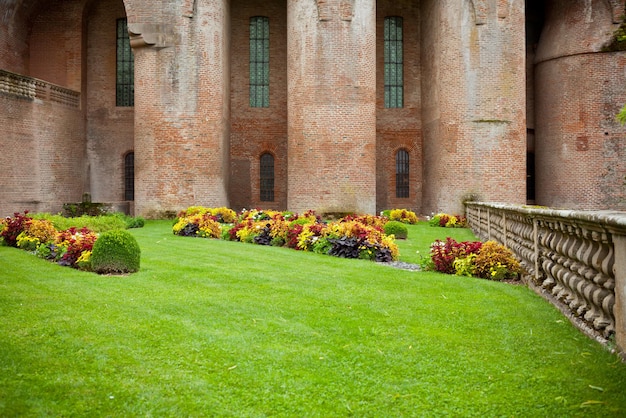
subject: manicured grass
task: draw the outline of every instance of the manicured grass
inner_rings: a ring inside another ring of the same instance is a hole
[[[284,249],[229,242],[178,237],[171,234],[171,222],[148,222],[145,228],[132,230],[142,249],[141,272],[125,277],[101,276],[60,267],[16,249],[0,247],[0,416],[286,416],[357,416],[361,417],[438,416],[623,416],[626,412],[626,366],[575,329],[553,308],[525,287],[434,273],[402,271],[367,261],[342,259]],[[409,239],[400,246],[427,252],[429,243],[411,236],[420,225],[409,230]],[[432,228],[421,232],[439,237],[468,231]]]
[[[449,236],[458,241],[473,241],[477,240],[470,229],[464,228],[450,228],[430,227],[427,222],[422,221],[415,225],[407,225],[408,231],[408,240],[396,240],[399,247],[402,261],[413,263],[419,263],[422,257],[429,257],[430,245],[437,239],[444,241]]]

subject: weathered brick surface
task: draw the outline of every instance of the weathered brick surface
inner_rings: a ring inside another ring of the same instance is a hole
[[[124,157],[127,152],[134,150],[134,107],[116,107],[116,45],[112,40],[116,39],[116,19],[125,17],[123,3],[118,0],[107,0],[94,3],[87,13],[87,55],[86,75],[87,81],[85,94],[87,130],[85,143],[89,166],[90,191],[94,202],[118,203],[124,200]]]
[[[288,1],[288,33],[288,131],[288,207],[297,212],[312,207],[320,212],[351,211],[370,213],[375,212],[376,188],[376,142],[375,87],[376,71],[375,48],[375,3],[371,0],[354,0],[352,14],[340,9],[340,1],[314,2]]]
[[[391,208],[406,208],[421,213],[423,180],[422,175],[422,123],[420,38],[420,11],[417,3],[409,0],[400,1],[377,1],[376,34],[376,77],[376,131],[377,135],[376,168],[377,196],[376,205],[378,211]],[[404,97],[404,108],[384,108],[384,20],[388,16],[399,16],[403,18]],[[409,172],[410,189],[408,198],[396,198],[395,157],[400,148],[409,151]]]
[[[236,209],[255,207],[274,209],[283,209],[287,207],[287,33],[287,16],[286,1],[238,0],[231,2],[231,90],[230,94],[231,114],[230,137],[230,159],[231,163],[230,200],[231,206]],[[253,15],[269,17],[270,29],[270,94],[269,107],[265,108],[250,107],[249,94],[249,65],[250,47],[249,34],[250,19]],[[260,155],[266,152],[272,153],[275,161],[275,179],[274,202],[260,202]]]
[[[85,0],[64,1],[60,0],[53,0],[46,3],[42,11],[34,16],[29,41],[29,75],[62,86],[78,91],[82,90],[82,70],[84,66],[84,58],[83,29],[84,21],[82,12],[84,7]],[[119,1],[104,1],[110,5],[119,3]]]
[[[546,20],[541,40],[537,50],[535,75],[537,92],[542,92],[536,99],[536,133],[537,201],[543,205],[567,208],[592,209],[626,209],[626,130],[617,123],[615,116],[626,101],[626,86],[624,82],[626,71],[626,52],[602,53],[597,52],[607,41],[614,28],[612,11],[598,1],[591,6],[578,2],[556,1],[547,9]]]
[[[453,8],[440,1],[424,1],[422,5],[423,44],[422,65],[424,164],[424,213],[442,210],[458,212],[462,211],[462,200],[468,193],[487,200],[521,203],[525,201],[525,176],[526,137],[525,133],[524,2],[511,2],[506,10],[488,9],[483,21],[478,21],[472,3],[464,2],[462,7]]]
[[[57,211],[63,202],[77,200],[86,191],[96,200],[115,202],[123,199],[123,155],[135,151],[136,214],[149,215],[194,204],[303,210],[372,212],[403,206],[423,213],[438,211],[460,212],[462,200],[468,193],[484,200],[524,203],[527,149],[536,151],[537,204],[562,207],[626,209],[625,131],[613,118],[626,99],[626,59],[623,53],[599,53],[617,25],[625,1],[554,0],[542,2],[472,0],[468,2],[365,0],[205,0],[164,0],[157,2],[138,0],[11,0],[0,4],[0,68],[80,91],[81,106],[78,110],[45,100],[31,100],[0,92],[0,125],[5,129],[0,160],[7,174],[0,181],[0,214],[26,209]],[[270,108],[249,108],[249,17],[259,15],[270,17]],[[404,17],[404,109],[384,109],[383,20],[389,15]],[[115,107],[115,19],[127,14],[136,67],[135,109]],[[259,200],[259,158],[264,151],[275,156],[275,202]],[[410,198],[395,199],[395,153],[402,147],[410,153]],[[534,29],[543,30],[538,46],[525,40],[525,3],[531,4],[532,13],[546,6],[545,24],[533,15]]]
[[[178,210],[193,204],[212,206],[228,205],[228,162],[230,70],[228,39],[230,18],[227,2],[215,0],[196,4],[194,18],[184,16],[178,3],[172,2],[163,9],[160,26],[142,25],[142,18],[151,14],[152,4],[134,2],[137,25],[128,28],[136,33],[131,41],[135,46],[135,178],[135,207],[137,212],[148,215],[165,210]],[[160,43],[156,48],[148,45],[142,46],[142,41]]]
[[[85,186],[86,172],[83,141],[84,135],[82,111],[49,102],[33,101],[0,93],[0,125],[2,129],[0,160],[0,167],[3,167],[3,174],[0,178],[0,214],[5,216],[23,210],[55,212],[60,211],[64,202],[80,201]]]

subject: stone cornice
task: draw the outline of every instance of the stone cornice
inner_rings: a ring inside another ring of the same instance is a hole
[[[135,49],[145,47],[165,48],[173,46],[176,44],[176,36],[173,24],[161,24],[139,23],[128,23],[128,29],[131,47]]]

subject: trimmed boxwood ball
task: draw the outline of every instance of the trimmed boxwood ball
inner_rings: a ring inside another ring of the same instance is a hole
[[[388,221],[384,227],[384,231],[386,235],[394,235],[396,239],[406,239],[408,235],[408,230],[405,224],[401,222],[397,221]]]
[[[91,262],[93,271],[100,274],[111,274],[130,273],[138,271],[140,266],[140,248],[135,238],[127,230],[115,230],[102,233],[94,244],[91,257]]]

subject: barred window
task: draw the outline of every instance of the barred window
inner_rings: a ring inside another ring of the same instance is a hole
[[[258,16],[250,18],[250,107],[269,107],[269,17]]]
[[[131,151],[126,154],[124,158],[124,199],[128,201],[134,201],[134,152]]]
[[[260,201],[274,201],[274,156],[269,153],[263,153],[260,158]]]
[[[116,49],[117,53],[116,76],[116,106],[120,106],[129,107],[134,106],[134,58],[130,44],[127,26],[127,18],[117,19],[117,42]]]
[[[396,198],[409,198],[409,153],[404,149],[400,149],[396,154]]]
[[[385,108],[403,108],[403,21],[402,17],[393,16],[395,17],[385,17],[384,22],[384,102]]]

